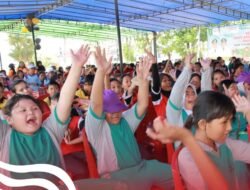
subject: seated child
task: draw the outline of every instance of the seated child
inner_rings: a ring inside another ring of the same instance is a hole
[[[86,132],[89,140],[96,153],[98,169],[99,173],[102,177],[107,178],[126,181],[128,185],[136,189],[150,189],[152,185],[156,185],[164,189],[173,189],[171,169],[169,165],[161,163],[155,160],[146,161],[142,159],[134,135],[134,133],[145,114],[148,106],[148,102],[149,86],[147,78],[152,64],[147,60],[140,65],[137,70],[137,77],[139,85],[138,98],[138,102],[131,108],[126,111],[127,107],[120,101],[116,93],[111,90],[104,90],[104,77],[111,63],[111,59],[107,62],[105,52],[101,53],[101,49],[98,47],[95,54],[96,60],[98,67],[95,77],[90,100],[90,107],[87,113],[85,125]]]
[[[47,92],[49,96],[48,97],[44,99],[44,103],[45,101],[50,107],[51,103],[51,99],[54,95],[60,91],[60,87],[58,83],[54,81],[50,81],[50,84],[49,82]]]
[[[89,50],[88,46],[80,48],[75,54],[72,50],[72,55],[73,63],[70,72],[64,85],[61,91],[62,92],[57,105],[48,119],[42,122],[42,114],[39,105],[35,99],[28,95],[20,95],[18,94],[11,98],[6,105],[4,111],[8,124],[3,124],[0,120],[0,161],[1,161],[15,165],[21,165],[45,163],[57,166],[64,168],[64,162],[61,155],[60,148],[60,144],[63,138],[68,122],[75,91],[77,87],[80,76],[80,72],[83,65],[87,62],[89,55]],[[27,178],[27,176],[13,173],[5,173],[8,171],[2,170],[0,172],[16,178]],[[28,177],[47,177],[40,173],[31,173]],[[22,83],[23,87],[23,91],[27,91],[27,87],[23,81]],[[16,85],[14,88],[16,94],[20,89]]]
[[[193,108],[193,116],[189,117],[185,127],[190,128],[193,126],[197,129],[194,136],[197,142],[200,146],[203,149],[218,168],[228,183],[230,189],[249,189],[249,172],[247,171],[240,173],[236,170],[239,165],[234,161],[241,161],[250,164],[250,144],[239,140],[235,140],[228,138],[229,134],[232,129],[232,120],[236,112],[235,108],[236,106],[237,111],[243,111],[249,119],[250,115],[250,103],[246,101],[243,97],[234,97],[235,105],[230,98],[220,93],[211,91],[205,91],[199,95]],[[198,190],[209,189],[198,169],[187,148],[183,148],[180,153],[178,159],[181,174],[184,179],[187,189],[200,189]]]
[[[163,143],[171,143],[175,141],[181,141],[186,148],[188,149],[204,180],[209,189],[228,189],[228,185],[225,179],[222,174],[205,152],[199,145],[194,137],[190,131],[184,128],[179,127],[172,125],[171,125],[165,120],[163,120],[163,117],[159,117],[154,120],[153,128],[148,128],[146,132],[148,136],[155,140],[158,140]],[[181,188],[179,187],[175,187],[175,189]]]

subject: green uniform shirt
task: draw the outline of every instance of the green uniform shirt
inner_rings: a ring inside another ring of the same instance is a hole
[[[119,168],[121,169],[126,168],[137,165],[141,160],[141,157],[138,145],[135,139],[134,135],[127,122],[124,118],[122,118],[119,124],[115,125],[111,124],[109,124],[112,138],[118,162]]]

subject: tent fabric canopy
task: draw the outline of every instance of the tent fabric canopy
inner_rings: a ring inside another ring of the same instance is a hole
[[[123,27],[147,31],[154,31],[158,32],[168,30],[212,24],[218,24],[225,21],[230,21],[244,19],[250,19],[250,0],[118,0],[119,6],[120,26]],[[10,0],[8,1],[0,1],[0,20],[15,20],[25,19],[28,14],[32,14],[41,19],[60,20],[95,23],[106,25],[116,25],[114,0]],[[16,26],[17,22],[11,23],[5,27]]]
[[[40,30],[35,31],[37,37],[41,35],[46,36],[66,38],[71,38],[82,39],[91,42],[97,42],[105,40],[116,40],[117,38],[116,27],[111,25],[103,25],[91,23],[79,22],[74,21],[54,20],[43,19],[38,25]],[[28,32],[25,33],[21,31],[24,26],[24,23],[20,20],[6,20],[4,21],[0,21],[0,31],[2,31],[13,34],[20,34],[29,36],[32,34]],[[147,32],[131,29],[121,28],[123,37],[128,38],[134,36],[143,35]]]

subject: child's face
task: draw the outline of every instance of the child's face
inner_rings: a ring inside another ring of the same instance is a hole
[[[236,95],[239,95],[239,91],[236,83],[234,83],[230,85],[228,89],[229,97],[232,98]]]
[[[20,71],[18,73],[18,77],[21,79],[23,79],[24,75],[24,73]]]
[[[201,67],[199,65],[195,64],[194,63],[193,70],[194,72],[199,73],[200,73],[201,69]]]
[[[197,96],[196,95],[193,89],[194,88],[188,87],[185,93],[185,108],[189,110],[192,110],[193,106]]]
[[[127,76],[125,76],[122,81],[122,87],[125,91],[126,90],[131,86],[131,77]]]
[[[218,87],[221,81],[225,80],[225,76],[223,74],[219,73],[215,73],[213,79],[213,84]]]
[[[235,77],[239,76],[244,70],[244,68],[245,67],[241,66],[237,68],[234,74]]]
[[[33,69],[29,69],[28,72],[29,75],[34,75],[35,73],[35,69],[31,68]]]
[[[163,76],[162,80],[161,81],[161,87],[163,90],[167,90],[172,86],[172,82],[170,80],[167,76]]]
[[[59,92],[59,90],[57,86],[55,85],[49,85],[47,91],[47,92],[49,95],[49,97],[53,97],[55,94]]]
[[[122,112],[118,112],[116,113],[106,113],[106,119],[108,123],[113,124],[118,124],[119,123],[121,118]]]
[[[83,88],[84,93],[85,92],[87,96],[90,96],[92,89],[92,85],[88,84],[89,83],[84,83]]]
[[[206,124],[206,134],[208,138],[216,142],[220,143],[224,143],[228,135],[232,128],[231,125],[232,120],[232,116],[230,117],[224,117],[216,119],[215,119],[211,121]]]
[[[244,85],[244,89],[247,95],[250,91],[250,84],[245,82]]]
[[[122,91],[121,84],[120,83],[116,81],[112,81],[110,84],[111,86],[111,90],[115,92],[118,96],[120,96]]]
[[[201,84],[200,78],[196,76],[195,76],[191,79],[190,83],[194,85],[196,89],[200,88]]]
[[[16,94],[29,95],[31,95],[31,91],[27,84],[23,82],[20,83],[15,86],[15,88]]]
[[[12,127],[18,131],[27,135],[31,135],[35,133],[40,127],[42,122],[42,113],[39,107],[31,100],[26,99],[22,99],[14,106],[11,112],[11,116],[8,116],[7,119],[9,123]]]

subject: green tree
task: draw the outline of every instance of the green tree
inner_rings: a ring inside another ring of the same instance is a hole
[[[131,44],[127,42],[128,43],[123,44],[123,48],[122,46],[123,52],[124,62],[134,62],[135,60],[134,50],[132,45]]]
[[[197,50],[198,35],[199,33],[198,31],[199,29],[198,27],[192,27],[194,28],[190,28],[179,30],[173,30],[169,31],[159,34],[158,42],[158,46],[160,47],[163,54],[166,55],[174,51],[182,56],[184,56],[187,52],[192,51],[196,52]],[[207,30],[204,26],[200,28],[200,36],[199,37],[201,42],[207,41]]]
[[[144,53],[144,49],[151,49],[152,39],[150,39],[150,34],[146,33],[141,35],[136,36],[135,41],[136,47],[138,54],[142,55]]]
[[[34,53],[33,44],[32,39],[27,37],[28,36],[22,35],[16,35],[10,34],[9,37],[9,43],[12,47],[12,52],[8,55],[17,61],[21,61],[28,62],[32,61],[32,60]]]

